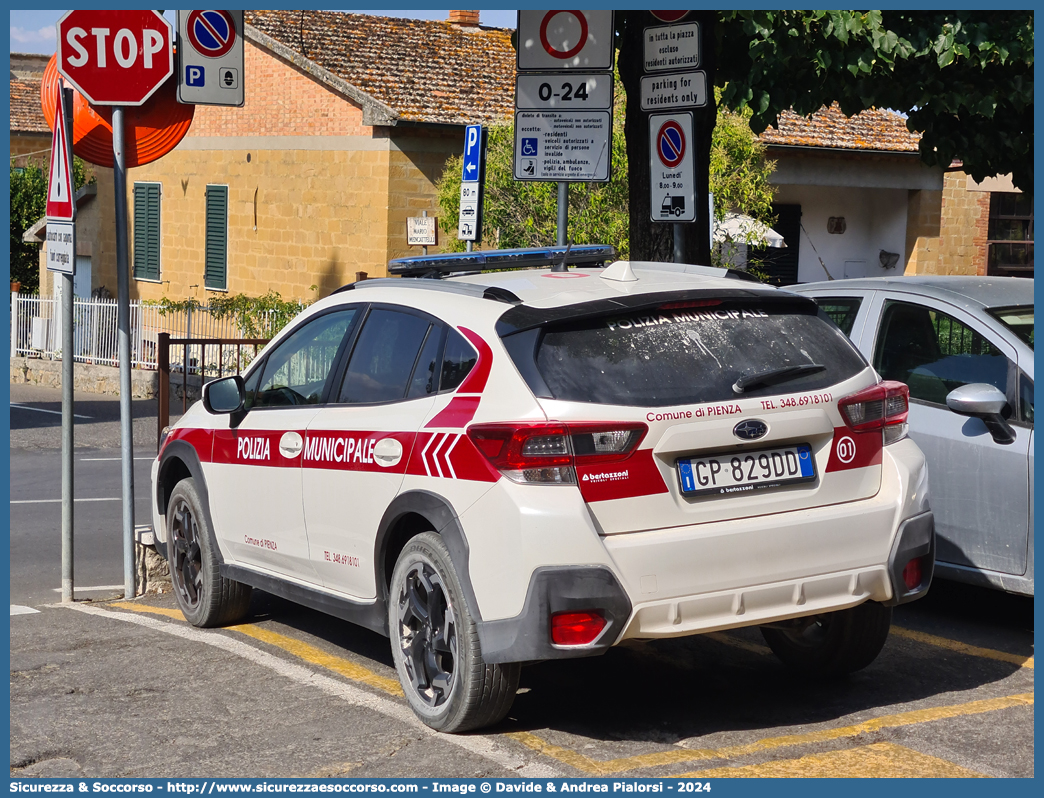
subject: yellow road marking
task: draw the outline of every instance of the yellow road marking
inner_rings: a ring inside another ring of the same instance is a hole
[[[351,680],[365,684],[395,696],[403,696],[403,692],[398,681],[380,675],[347,659],[330,654],[316,647],[285,635],[279,634],[252,624],[243,624],[223,628],[241,633],[279,648],[294,656],[337,673]],[[122,602],[117,602],[110,606],[140,612],[147,612],[181,620],[185,617],[179,610]]]
[[[957,641],[892,625],[891,632],[901,637],[934,646],[943,648],[967,655],[1012,663],[1030,669],[1034,669],[1033,656],[1028,657],[1021,655],[974,646]]]
[[[113,602],[108,606],[139,612],[143,612],[156,614],[180,620],[184,620],[184,614],[179,610],[138,604],[127,602]]]
[[[983,774],[959,766],[945,760],[930,756],[890,742],[881,742],[865,746],[739,767],[721,767],[684,774],[678,778],[914,778],[985,778]]]
[[[293,655],[311,663],[335,672],[347,678],[370,686],[392,695],[403,697],[402,688],[397,680],[382,676],[347,659],[330,654],[316,647],[285,635],[279,634],[252,624],[224,627],[277,647]]]
[[[714,749],[675,749],[604,761],[594,760],[577,752],[554,745],[528,732],[510,733],[506,735],[534,750],[591,775],[602,776],[639,769],[704,760],[731,759],[768,750],[853,737],[869,732],[962,716],[980,714],[1013,707],[1032,706],[1034,702],[1033,692],[1005,697],[975,701],[962,704],[928,708],[883,716],[849,726],[819,730],[807,733],[767,738],[751,743]]]

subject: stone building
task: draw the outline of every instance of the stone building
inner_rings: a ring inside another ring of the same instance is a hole
[[[10,152],[12,168],[23,168],[31,159],[45,168],[51,144],[51,131],[41,109],[40,90],[42,75],[50,57],[36,54],[11,53],[10,58]]]

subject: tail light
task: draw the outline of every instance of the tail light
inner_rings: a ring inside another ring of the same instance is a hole
[[[890,444],[905,438],[908,430],[907,422],[909,403],[909,389],[906,384],[894,381],[884,381],[838,401],[838,407],[848,427],[855,432],[863,432],[879,429],[883,430],[884,445]]]
[[[577,484],[575,466],[613,462],[628,459],[649,429],[642,423],[584,422],[567,424],[552,422],[548,423],[476,424],[468,429],[469,438],[494,467],[510,479],[518,483]]]
[[[553,614],[551,618],[551,634],[552,642],[557,645],[585,645],[593,642],[606,626],[606,620],[601,614],[595,611],[581,611],[579,612],[566,612]]]

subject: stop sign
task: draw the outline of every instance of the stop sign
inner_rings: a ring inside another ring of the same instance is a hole
[[[66,13],[57,23],[57,69],[93,105],[140,106],[174,73],[172,25],[157,11],[143,10],[74,10]]]

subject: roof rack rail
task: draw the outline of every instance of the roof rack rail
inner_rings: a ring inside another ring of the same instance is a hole
[[[430,281],[418,282],[413,281],[407,282],[397,278],[371,278],[342,286],[333,291],[330,295],[366,288],[375,288],[386,287],[415,289],[420,288],[483,298],[511,304],[519,304],[523,301],[509,290],[500,287],[476,285],[462,282],[447,283]]]
[[[559,264],[565,259],[566,263],[579,266],[600,267],[616,259],[615,247],[604,245],[580,245],[500,250],[476,251],[469,253],[454,253],[393,259],[388,262],[389,273],[405,277],[439,278],[460,273],[552,266]]]

